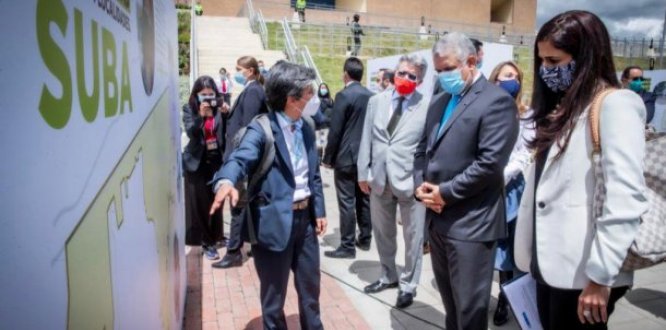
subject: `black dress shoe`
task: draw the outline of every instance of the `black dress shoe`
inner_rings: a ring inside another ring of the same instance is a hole
[[[355,258],[355,251],[353,250],[347,250],[339,248],[337,249],[332,251],[328,251],[324,252],[325,256],[331,258],[340,258],[351,259]]]
[[[218,268],[223,268],[223,269],[242,266],[243,262],[243,258],[241,252],[239,251],[237,252],[227,252],[223,258],[218,262],[213,263],[211,267]]]
[[[365,293],[377,293],[390,288],[395,288],[399,287],[397,282],[387,284],[382,282],[378,280],[378,281],[375,282],[365,287],[364,290]]]
[[[371,243],[369,241],[367,242],[363,242],[363,243],[357,240],[355,242],[355,246],[364,251],[369,251]]]
[[[400,291],[399,292],[397,300],[395,307],[401,309],[405,308],[409,306],[413,303],[413,298],[414,300],[415,293],[411,293]]]
[[[507,299],[502,296],[501,295],[494,313],[493,320],[493,324],[497,326],[500,326],[506,324],[509,320],[509,312],[506,300]]]

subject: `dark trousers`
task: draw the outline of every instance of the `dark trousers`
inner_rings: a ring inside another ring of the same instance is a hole
[[[604,330],[608,328],[606,323],[584,324],[580,323],[577,312],[578,299],[583,290],[569,290],[554,288],[542,283],[537,282],[537,305],[540,319],[544,330],[566,329],[569,330],[585,329]],[[617,288],[612,288],[607,306],[607,310],[609,317],[614,310],[615,304],[627,291],[629,287],[619,287]]]
[[[185,171],[184,175],[185,197],[186,227],[186,243],[189,245],[199,245],[212,246],[223,238],[222,211],[220,210],[212,216],[209,215],[209,211],[215,196],[211,188],[207,183],[211,180],[215,172],[220,166],[220,162],[207,160],[205,156],[196,172],[191,172]]]
[[[319,247],[313,223],[308,210],[294,211],[293,225],[290,240],[285,250],[278,252],[272,251],[262,247],[258,244],[252,245],[255,266],[260,282],[260,296],[262,308],[263,329],[275,329],[286,330],[287,326],[284,309],[290,270],[294,272],[294,283],[298,297],[299,313],[301,329],[323,329],[320,314],[319,298],[320,290],[320,270]]]
[[[358,241],[363,244],[370,242],[372,229],[371,225],[369,201],[369,196],[363,193],[358,185],[358,178],[356,166],[352,166],[342,169],[335,169],[334,173],[334,177],[340,217],[340,228],[341,240],[340,247],[347,250],[355,250],[355,241],[356,225],[358,222],[359,232]]]
[[[231,218],[230,231],[229,238],[227,242],[227,252],[238,252],[241,248],[243,244],[241,233],[243,222],[242,214],[243,208],[231,207]]]
[[[491,289],[496,242],[475,242],[454,240],[430,229],[431,258],[436,281],[446,312],[446,330],[458,330],[488,329],[488,313]]]

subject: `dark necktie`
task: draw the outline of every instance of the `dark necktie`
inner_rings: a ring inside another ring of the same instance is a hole
[[[388,124],[387,129],[389,135],[393,135],[393,133],[402,115],[403,102],[405,99],[402,95],[398,100],[398,104],[391,117]]]

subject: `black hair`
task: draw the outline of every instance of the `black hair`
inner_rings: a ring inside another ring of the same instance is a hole
[[[312,83],[316,76],[314,70],[310,68],[283,60],[279,60],[276,64],[272,66],[269,72],[268,78],[265,84],[265,90],[268,106],[274,111],[283,112],[286,105],[288,95],[300,100],[304,92],[308,88],[314,87]]]
[[[198,113],[200,103],[197,96],[200,91],[207,88],[211,88],[215,93],[216,97],[220,97],[216,84],[213,78],[209,76],[205,75],[200,77],[194,82],[188,102],[189,107],[194,113]]]
[[[542,26],[535,40],[534,51],[534,66],[532,109],[534,110],[532,118],[536,125],[536,135],[530,145],[542,158],[545,151],[556,142],[561,150],[557,155],[558,159],[567,148],[573,129],[584,110],[591,102],[596,93],[606,87],[620,87],[613,60],[609,34],[604,24],[595,14],[585,11],[575,10],[562,13],[554,17]],[[539,42],[549,42],[557,49],[571,55],[576,64],[572,77],[572,83],[565,92],[553,92],[542,79],[539,72],[542,65],[538,46]]]
[[[345,60],[343,69],[351,79],[360,82],[363,76],[364,69],[363,64],[361,60],[355,57],[350,57]]]
[[[623,80],[628,80],[629,76],[631,70],[637,69],[643,71],[643,70],[640,66],[633,65],[626,67],[623,71],[620,78]]]
[[[483,44],[480,40],[473,38],[469,38],[469,39],[472,43],[475,49],[475,50],[477,54],[480,50],[482,46],[483,48]]]

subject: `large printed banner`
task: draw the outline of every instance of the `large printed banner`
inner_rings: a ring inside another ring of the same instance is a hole
[[[2,161],[0,168],[0,329],[180,329],[186,284],[185,273],[182,183],[180,179],[180,141],[177,63],[177,26],[173,0],[23,0],[2,2],[0,29],[3,33],[0,51],[0,132]]]

